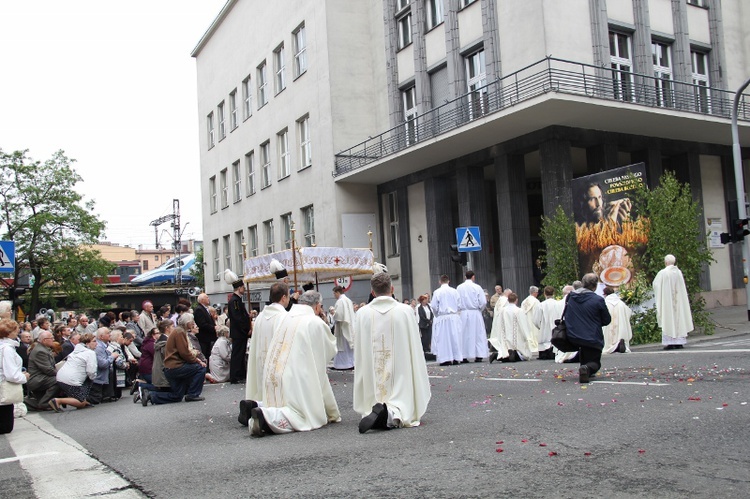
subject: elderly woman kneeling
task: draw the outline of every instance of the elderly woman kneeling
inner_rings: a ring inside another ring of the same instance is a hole
[[[213,346],[209,360],[210,374],[214,381],[223,383],[229,380],[231,351],[232,346],[228,337],[229,333],[229,329],[225,326],[220,326],[217,330],[218,337]]]

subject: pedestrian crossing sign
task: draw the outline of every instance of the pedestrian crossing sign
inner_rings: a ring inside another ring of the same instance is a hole
[[[480,232],[479,227],[473,226],[475,227],[462,227],[456,228],[457,246],[458,252],[467,252],[478,251],[482,250],[481,245]]]
[[[15,271],[15,241],[0,241],[0,272],[6,272],[10,273]]]

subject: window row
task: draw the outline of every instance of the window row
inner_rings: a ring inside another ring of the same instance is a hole
[[[223,210],[229,206],[231,185],[231,198],[233,203],[239,203],[243,197],[254,195],[260,180],[260,190],[271,185],[272,173],[272,151],[271,140],[261,143],[258,149],[259,173],[259,180],[256,175],[256,152],[252,150],[245,154],[243,162],[238,160],[231,164],[231,169],[225,168],[219,172],[217,186],[217,176],[209,177],[210,214],[216,213],[220,206]],[[305,115],[296,122],[296,129],[297,169],[300,171],[311,166],[312,162],[309,116]],[[293,161],[288,128],[284,128],[276,134],[276,147],[277,181],[290,176]]]
[[[241,86],[241,92],[239,96],[236,88],[230,92],[228,102],[228,111],[225,107],[225,101],[220,102],[216,110],[209,113],[206,120],[207,130],[207,149],[214,147],[215,143],[224,139],[227,133],[226,117],[228,113],[230,133],[239,126],[240,106],[243,121],[251,117],[253,110],[253,95],[256,96],[257,109],[261,108],[269,102],[270,92],[267,62],[265,58],[255,69],[254,83],[252,74],[243,79]],[[294,80],[307,71],[306,37],[305,26],[303,23],[292,32],[293,74]],[[283,42],[273,50],[273,82],[275,94],[279,93],[286,88],[286,55],[285,46]],[[218,140],[216,135],[218,126]]]
[[[634,84],[632,38],[629,34],[615,31],[609,31],[610,62],[612,71],[613,89],[615,98],[621,100],[635,102],[637,98]],[[670,43],[659,41],[652,41],[651,50],[654,75],[653,86],[653,91],[645,92],[648,96],[652,95],[656,105],[663,107],[675,107],[678,97],[675,93],[675,88],[673,74],[672,47]],[[691,82],[694,86],[691,105],[697,110],[704,113],[710,112],[710,99],[708,65],[708,53],[691,50]]]
[[[397,0],[396,7],[397,41],[397,47],[399,50],[407,46],[412,43],[412,21],[411,0]],[[419,0],[424,3],[425,15],[425,24],[426,32],[444,22],[445,12],[445,4],[446,0]],[[460,0],[458,8],[462,9],[476,2],[478,0]]]
[[[212,244],[213,268],[214,281],[218,281],[224,269],[231,269],[239,275],[244,275],[244,251],[243,244],[246,244],[247,258],[276,252],[276,237],[274,219],[270,219],[263,222],[260,227],[256,224],[248,227],[246,232],[240,229],[232,234],[224,235],[222,239],[213,239]],[[302,226],[302,237],[295,235],[295,244],[299,246],[312,247],[315,243],[314,206],[310,205],[300,209],[300,215]],[[292,245],[293,229],[298,232],[291,212],[280,215],[282,249],[291,249]],[[263,232],[259,235],[259,229]]]

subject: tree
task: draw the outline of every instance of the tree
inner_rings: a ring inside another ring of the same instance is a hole
[[[575,223],[571,215],[566,214],[562,207],[558,206],[555,213],[551,218],[543,217],[540,234],[544,241],[546,248],[539,257],[546,265],[546,274],[542,284],[552,286],[558,291],[565,285],[579,279],[578,260],[578,249],[576,241],[576,234]]]
[[[202,245],[201,246],[196,253],[195,263],[192,271],[192,275],[196,278],[196,286],[201,288],[205,288],[205,274],[204,253],[204,249]]]
[[[33,278],[30,301],[26,308],[30,313],[38,310],[40,299],[50,302],[53,293],[62,292],[82,307],[100,305],[98,299],[103,289],[94,282],[95,278],[109,274],[113,265],[101,258],[98,252],[81,247],[96,243],[103,234],[106,224],[95,215],[93,201],[82,202],[83,197],[76,189],[76,185],[83,180],[72,165],[76,160],[68,158],[61,149],[43,163],[27,156],[28,150],[6,153],[0,149],[0,198],[2,205],[0,228],[2,239],[16,241],[16,269],[14,277],[17,281],[22,270],[26,268]]]

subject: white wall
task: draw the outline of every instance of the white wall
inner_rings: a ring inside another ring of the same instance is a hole
[[[700,155],[702,192],[704,208],[704,217],[706,221],[710,218],[719,218],[723,221],[722,232],[728,231],[728,224],[726,218],[726,207],[720,158],[715,156]],[[722,248],[710,248],[715,261],[710,267],[710,285],[712,291],[724,290],[732,288],[729,250],[726,246]]]
[[[671,0],[649,0],[649,14],[651,30],[663,33],[674,34],[673,16]]]
[[[425,206],[425,201],[424,182],[408,186],[408,194],[412,274],[412,282],[414,294],[413,299],[424,293],[433,291],[429,278],[429,262],[428,241],[427,224]],[[418,241],[421,235],[422,241]]]

